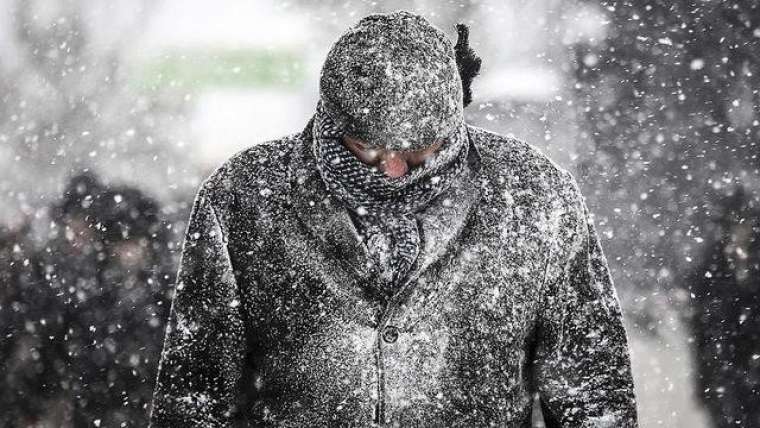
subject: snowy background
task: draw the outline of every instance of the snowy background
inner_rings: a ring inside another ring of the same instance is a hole
[[[481,75],[473,82],[474,100],[465,113],[470,123],[529,141],[576,175],[593,213],[624,309],[631,343],[642,427],[759,426],[760,376],[760,261],[758,216],[760,101],[760,8],[751,1],[594,1],[590,0],[432,1],[198,1],[0,0],[0,334],[0,426],[145,426],[185,223],[197,185],[223,160],[245,147],[302,130],[317,103],[319,70],[332,41],[366,13],[404,8],[422,14],[456,40],[455,23],[469,24],[471,45],[483,60]]]

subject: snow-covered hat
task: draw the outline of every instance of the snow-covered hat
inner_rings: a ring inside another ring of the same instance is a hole
[[[334,122],[349,135],[367,142],[371,146],[394,150],[419,150],[456,132],[463,124],[463,87],[457,64],[454,47],[445,34],[421,16],[404,11],[385,14],[373,14],[362,19],[342,35],[331,48],[323,65],[320,82],[320,96],[325,109]]]

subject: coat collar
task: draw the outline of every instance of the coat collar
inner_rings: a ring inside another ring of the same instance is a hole
[[[295,147],[289,173],[293,204],[297,215],[309,232],[319,240],[325,251],[331,252],[344,263],[347,272],[351,272],[363,283],[370,282],[374,275],[370,268],[370,260],[365,247],[362,243],[346,208],[342,206],[338,200],[329,194],[316,166],[316,162],[311,152],[313,117],[302,133],[298,143]],[[407,276],[405,283],[413,282],[432,264],[443,256],[463,230],[470,212],[483,195],[480,177],[481,161],[478,149],[470,137],[469,166],[469,173],[465,179],[445,192],[437,198],[440,203],[433,203],[418,215],[421,225],[423,244],[420,254]]]

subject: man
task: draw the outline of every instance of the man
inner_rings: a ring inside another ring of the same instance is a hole
[[[628,348],[619,305],[596,233],[579,190],[571,175],[525,143],[467,125],[462,117],[474,65],[462,26],[456,51],[443,33],[415,14],[397,12],[367,16],[341,36],[329,52],[322,71],[318,110],[303,132],[250,148],[227,161],[203,185],[196,198],[187,233],[158,376],[151,419],[153,427],[208,426],[384,426],[530,426],[533,395],[539,393],[547,426],[637,426]]]
[[[92,173],[81,173],[72,177],[61,198],[50,207],[50,234],[43,250],[36,252],[26,246],[25,257],[19,264],[23,274],[8,289],[17,289],[10,306],[19,309],[6,314],[9,334],[0,340],[8,366],[4,385],[11,385],[13,394],[3,394],[10,404],[0,417],[0,426],[45,425],[49,422],[65,426],[118,426],[126,424],[145,425],[153,390],[151,379],[158,363],[154,357],[160,351],[162,338],[159,319],[165,318],[162,302],[166,283],[162,275],[168,237],[166,229],[159,219],[157,202],[139,190],[128,186],[106,186]]]

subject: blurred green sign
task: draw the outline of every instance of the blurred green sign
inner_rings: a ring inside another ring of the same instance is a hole
[[[139,86],[150,89],[173,87],[181,87],[185,89],[201,89],[207,87],[296,87],[304,81],[304,63],[300,55],[290,51],[278,51],[259,49],[253,50],[199,50],[170,52],[155,58],[142,65],[137,73]]]

